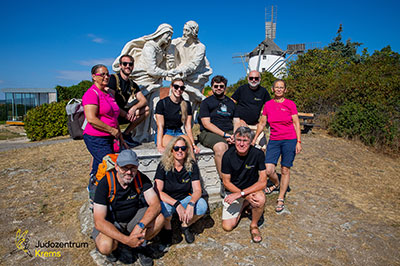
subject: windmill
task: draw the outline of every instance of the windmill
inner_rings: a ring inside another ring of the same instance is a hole
[[[300,44],[288,45],[286,50],[284,51],[275,43],[277,24],[277,6],[272,6],[269,8],[265,8],[265,39],[254,49],[249,53],[236,55],[232,58],[240,58],[244,67],[245,67],[247,73],[253,70],[256,70],[260,72],[268,71],[278,78],[282,78],[286,72],[286,63],[293,55],[305,52],[305,44]],[[245,66],[245,62],[247,63],[247,67]]]

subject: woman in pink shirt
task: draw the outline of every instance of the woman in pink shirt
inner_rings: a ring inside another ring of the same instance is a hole
[[[90,179],[88,188],[90,198],[94,197],[93,193],[94,179],[99,165],[102,161],[102,158],[106,155],[114,152],[113,146],[114,142],[114,139],[121,139],[121,133],[118,122],[118,117],[120,114],[120,109],[115,101],[114,96],[107,92],[106,88],[108,84],[110,75],[106,66],[100,64],[94,66],[91,71],[94,84],[83,94],[82,102],[84,109],[85,116],[88,122],[83,132],[83,138],[88,150],[93,157],[92,165],[92,169],[90,173]]]
[[[270,139],[267,147],[265,160],[267,175],[274,184],[272,187],[266,187],[265,192],[268,194],[280,187],[277,205],[275,209],[278,213],[284,210],[284,198],[289,184],[290,174],[290,167],[292,167],[295,155],[302,151],[301,142],[301,130],[296,105],[293,101],[283,98],[287,90],[285,81],[278,79],[273,84],[272,90],[275,98],[265,103],[262,115],[259,122],[255,138],[256,140],[261,131],[265,128],[267,120],[270,126]],[[279,157],[281,157],[281,180],[280,184],[275,170]]]

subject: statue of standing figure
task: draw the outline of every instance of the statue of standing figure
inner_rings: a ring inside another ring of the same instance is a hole
[[[184,80],[186,88],[184,98],[191,102],[195,117],[196,112],[201,102],[205,97],[202,93],[202,89],[212,73],[209,63],[205,55],[205,46],[197,39],[199,27],[197,23],[193,21],[189,21],[184,25],[183,36],[180,38],[174,39],[171,45],[171,37],[173,33],[173,28],[168,23],[161,24],[153,34],[148,35],[132,40],[125,45],[121,52],[120,56],[116,58],[112,66],[115,72],[120,72],[119,59],[122,55],[129,54],[134,58],[134,69],[131,75],[132,80],[136,82],[141,88],[142,93],[146,96],[150,110],[148,118],[136,127],[134,131],[134,140],[140,143],[154,141],[154,135],[157,131],[157,126],[155,120],[154,110],[160,96],[160,90],[163,80],[180,77]]]
[[[169,50],[167,64],[169,68],[173,69],[172,73],[176,74],[174,78],[179,77],[183,79],[186,87],[184,97],[185,99],[190,101],[192,105],[192,110],[194,110],[194,117],[196,117],[197,110],[202,100],[206,98],[202,93],[205,83],[209,80],[209,76],[212,74],[212,70],[206,56],[206,46],[199,41],[198,37],[199,25],[194,21],[189,21],[185,23],[182,37],[172,40]]]

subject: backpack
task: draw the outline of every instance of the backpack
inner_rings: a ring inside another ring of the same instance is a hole
[[[74,98],[68,102],[66,106],[66,110],[68,121],[67,123],[68,131],[72,139],[76,140],[80,140],[83,139],[83,131],[85,128],[88,122],[85,116],[84,112],[84,108],[80,99],[76,99]],[[97,91],[93,89],[93,90],[99,98]]]
[[[67,125],[68,129],[68,131],[72,139],[77,140],[83,139],[83,133],[82,124],[83,126],[85,120],[84,109],[81,100],[73,98],[67,103],[66,107],[66,111],[68,119]]]
[[[117,157],[118,159],[118,154],[109,154],[104,156],[102,162],[98,165],[98,170],[93,181],[94,183],[94,195],[98,184],[102,178],[106,177],[107,179],[109,190],[108,199],[111,204],[115,198],[116,186],[116,172],[115,168]],[[141,193],[143,186],[140,172],[138,171],[134,179],[135,188],[138,195]]]

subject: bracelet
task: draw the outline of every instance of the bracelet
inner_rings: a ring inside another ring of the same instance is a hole
[[[301,144],[301,141],[297,141],[297,142]]]
[[[195,203],[191,202],[190,202],[187,204],[193,207],[195,207]]]
[[[177,200],[173,206],[175,209],[181,204],[179,200]]]
[[[227,138],[225,131],[223,137],[226,138]]]

